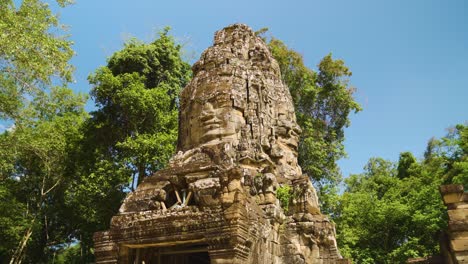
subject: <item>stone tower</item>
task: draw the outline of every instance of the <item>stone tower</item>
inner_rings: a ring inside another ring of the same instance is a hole
[[[96,263],[155,263],[174,264],[197,263],[236,264],[349,263],[342,259],[337,249],[333,224],[320,213],[317,195],[308,177],[303,175],[297,161],[297,148],[301,129],[297,124],[292,100],[287,87],[282,82],[279,67],[263,41],[247,25],[235,24],[216,32],[213,46],[207,49],[193,67],[194,77],[181,94],[181,101],[178,152],[171,160],[168,167],[145,179],[134,192],[128,194],[117,215],[112,218],[110,230],[94,234]],[[289,190],[289,207],[278,200],[277,191]]]

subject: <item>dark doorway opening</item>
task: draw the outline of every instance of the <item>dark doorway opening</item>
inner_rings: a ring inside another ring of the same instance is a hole
[[[192,245],[190,246],[159,247],[150,247],[134,248],[130,248],[129,257],[129,264],[210,264],[210,258],[207,249],[206,245]]]
[[[169,255],[162,255],[160,264],[192,264],[210,264],[210,259],[208,253],[209,252],[200,252],[196,253],[188,253]]]

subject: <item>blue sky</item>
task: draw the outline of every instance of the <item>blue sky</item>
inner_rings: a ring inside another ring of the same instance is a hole
[[[409,150],[421,158],[427,142],[432,136],[439,137],[445,135],[447,127],[468,121],[468,2],[463,0],[438,1],[434,0],[395,0],[389,1],[373,0],[351,1],[347,0],[299,1],[207,1],[156,1],[152,0],[126,1],[122,0],[104,1],[76,0],[75,4],[60,11],[62,23],[68,25],[77,55],[72,61],[76,68],[74,89],[88,94],[90,87],[86,79],[92,71],[106,63],[106,58],[122,47],[123,42],[131,36],[150,42],[159,30],[167,25],[172,27],[172,33],[185,47],[187,59],[194,63],[204,49],[211,45],[214,32],[230,24],[239,22],[248,24],[255,30],[268,26],[271,34],[302,54],[307,65],[314,68],[321,58],[331,52],[335,58],[343,59],[352,71],[351,84],[357,88],[356,98],[365,110],[351,117],[351,126],[347,128],[345,146],[350,158],[339,161],[344,175],[361,172],[368,159],[377,156],[396,161],[400,152]]]

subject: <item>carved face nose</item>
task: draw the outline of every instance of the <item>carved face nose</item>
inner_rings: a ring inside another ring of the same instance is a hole
[[[213,119],[217,119],[215,111],[212,104],[208,102],[204,104],[204,106],[201,113],[200,120],[201,122],[205,122],[209,121]]]

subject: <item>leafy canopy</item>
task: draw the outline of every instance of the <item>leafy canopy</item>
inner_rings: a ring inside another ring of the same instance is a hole
[[[304,172],[309,175],[317,187],[321,198],[322,208],[325,213],[331,213],[337,197],[337,187],[341,180],[341,174],[336,162],[346,155],[343,143],[345,139],[344,134],[344,128],[350,125],[349,114],[358,112],[362,109],[353,97],[355,89],[349,86],[349,78],[352,74],[343,61],[333,59],[331,54],[326,55],[319,63],[316,72],[305,65],[302,55],[296,51],[287,47],[283,42],[277,39],[264,37],[274,58],[278,61],[282,75],[282,79],[289,88],[295,108],[297,120],[303,131],[300,137],[299,148],[299,163]],[[257,31],[257,35],[264,36],[268,29],[265,28]]]
[[[468,161],[467,136],[468,127],[464,125],[457,125],[443,138],[430,140],[423,160],[419,161],[409,152],[402,152],[398,162],[394,163],[378,158],[370,159],[362,174],[352,175],[345,180],[346,188],[344,193],[339,198],[334,218],[337,224],[338,242],[342,253],[358,263],[405,263],[408,258],[421,257],[439,254],[438,233],[446,228],[447,217],[446,210],[439,193],[439,186],[443,184],[459,183],[466,185],[468,181],[467,175]]]
[[[73,68],[68,62],[73,55],[72,43],[63,32],[63,26],[59,24],[57,16],[51,12],[48,4],[38,0],[23,0],[18,8],[13,0],[0,0],[0,115],[0,119],[14,119],[19,118],[19,111],[24,106],[24,102],[31,96],[33,97],[43,89],[48,88],[54,80],[60,80],[64,83],[71,82]],[[66,0],[56,1],[62,7],[70,3]]]
[[[71,169],[79,177],[66,192],[68,206],[75,209],[74,219],[78,227],[78,233],[84,253],[92,261],[92,236],[94,232],[107,229],[112,216],[117,213],[122,200],[128,191],[137,186],[142,179],[163,168],[174,152],[178,133],[178,94],[191,77],[191,70],[189,65],[181,59],[181,48],[168,33],[170,29],[166,28],[159,34],[159,38],[149,44],[132,39],[125,44],[122,50],[116,52],[109,58],[106,66],[99,68],[89,76],[89,81],[93,86],[91,93],[98,109],[90,113],[91,117],[82,127],[83,138],[74,152],[75,161]]]
[[[75,147],[76,142],[82,137],[79,128],[87,118],[87,114],[84,110],[84,105],[87,100],[86,96],[74,94],[70,89],[61,87],[50,88],[50,93],[41,92],[25,107],[18,114],[22,117],[15,124],[15,128],[0,135],[0,173],[1,177],[0,200],[0,206],[6,210],[0,210],[0,237],[5,238],[0,240],[0,259],[6,260],[10,258],[12,263],[20,263],[24,258],[28,261],[37,263],[50,257],[53,253],[53,247],[58,247],[69,239],[71,228],[68,221],[69,217],[63,199],[64,191],[74,176],[67,171],[71,158],[69,154]]]
[[[190,66],[181,59],[180,46],[175,44],[174,40],[168,34],[169,29],[167,27],[153,43],[146,44],[133,39],[126,44],[123,50],[116,52],[109,60],[107,66],[100,68],[88,78],[94,87],[91,93],[99,110],[92,113],[93,117],[92,122],[95,129],[94,133],[102,135],[98,143],[105,148],[108,156],[123,162],[134,174],[138,174],[139,180],[163,167],[173,152],[177,137],[178,121],[178,94],[191,77]]]

